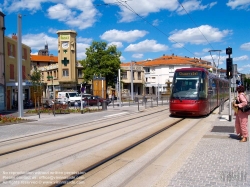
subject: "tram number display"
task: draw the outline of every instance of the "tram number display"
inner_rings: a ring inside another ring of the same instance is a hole
[[[198,76],[199,74],[199,72],[178,72],[178,74],[176,74],[180,77],[183,76],[187,77],[185,76]]]

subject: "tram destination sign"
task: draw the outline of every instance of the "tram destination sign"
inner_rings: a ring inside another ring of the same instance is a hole
[[[186,76],[185,77],[189,76],[193,77],[191,76],[198,76],[200,72],[194,71],[190,71],[186,72],[177,72],[177,74],[179,77],[184,76],[182,77]]]

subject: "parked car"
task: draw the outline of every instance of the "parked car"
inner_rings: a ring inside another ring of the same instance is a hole
[[[94,105],[101,106],[103,102],[106,102],[108,106],[109,102],[110,104],[109,100],[105,100],[105,99],[98,96],[93,96],[89,95],[91,96],[87,95],[89,96],[83,96],[82,100],[85,101],[87,105],[93,106]]]

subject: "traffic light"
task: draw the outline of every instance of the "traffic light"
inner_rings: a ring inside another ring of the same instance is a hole
[[[228,79],[233,77],[233,62],[232,58],[227,58],[226,61],[226,74]]]
[[[226,48],[226,53],[227,55],[231,55],[232,53],[232,49],[233,48],[230,47]]]

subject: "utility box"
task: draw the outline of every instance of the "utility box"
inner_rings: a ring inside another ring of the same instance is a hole
[[[98,96],[103,98],[106,99],[106,81],[105,77],[101,77],[95,76],[93,78],[93,85],[92,83],[93,89],[93,94],[94,96]]]

